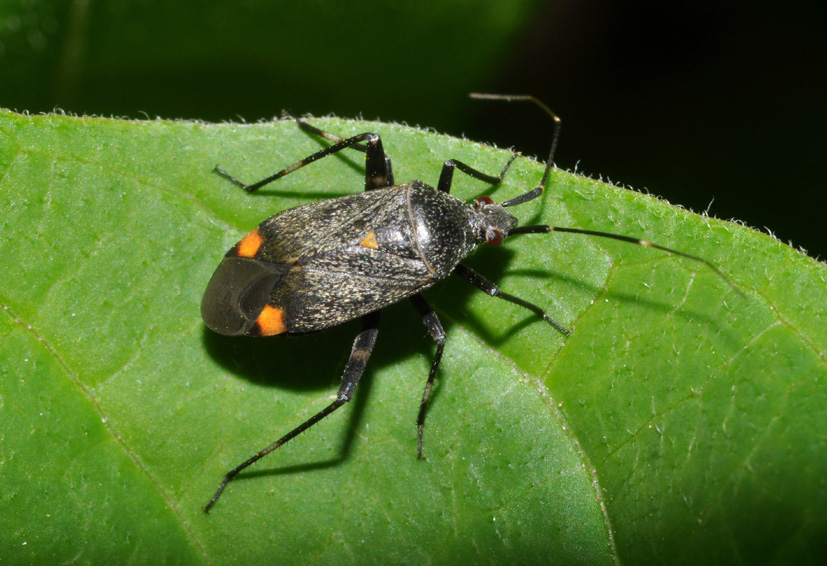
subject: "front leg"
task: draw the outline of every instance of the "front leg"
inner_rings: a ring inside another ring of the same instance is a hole
[[[536,305],[527,301],[501,291],[498,286],[478,273],[464,265],[459,264],[454,268],[454,273],[471,283],[489,295],[529,309],[537,315],[542,318],[564,334],[570,334],[570,331],[547,315],[543,309]]]
[[[519,153],[515,153],[511,157],[498,176],[489,175],[467,165],[459,160],[451,159],[444,162],[443,166],[437,186],[437,189],[446,193],[450,193],[450,189],[452,184],[454,169],[458,169],[470,176],[483,181],[493,186],[501,183],[506,173],[515,159],[519,156]]]

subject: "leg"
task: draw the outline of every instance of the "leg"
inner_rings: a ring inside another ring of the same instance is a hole
[[[308,123],[302,119],[293,115],[292,113],[284,109],[281,114],[282,118],[287,117],[296,121],[299,127],[303,130],[314,135],[317,135],[335,143],[339,143],[345,139],[335,134],[324,131]],[[365,153],[367,150],[366,145],[358,144],[351,147],[354,149]]]
[[[547,315],[543,309],[529,302],[501,291],[495,284],[471,269],[463,265],[459,264],[454,268],[454,273],[465,279],[491,296],[499,298],[528,309],[538,315],[564,334],[569,334],[570,331],[555,321]]]
[[[351,354],[346,366],[336,400],[327,407],[303,423],[226,474],[218,489],[205,508],[205,512],[209,512],[220,496],[229,482],[245,469],[323,419],[350,400],[363,373],[367,362],[373,350],[377,338],[379,316],[377,312],[362,317],[363,327],[354,342]]]
[[[520,155],[515,152],[511,157],[498,176],[489,175],[479,171],[457,160],[452,159],[444,162],[438,183],[437,189],[446,193],[450,192],[453,177],[454,169],[457,168],[468,175],[492,185],[500,184],[513,161]]]
[[[424,423],[427,404],[429,400],[436,373],[439,366],[444,348],[445,340],[445,332],[436,314],[419,293],[410,298],[420,314],[425,325],[432,337],[437,342],[437,347],[421,402],[417,420],[418,440],[418,458],[424,459],[422,448]]]
[[[213,171],[249,192],[253,192],[266,185],[313,162],[347,148],[355,148],[366,152],[366,170],[365,191],[373,190],[390,186],[393,181],[389,158],[385,154],[380,136],[367,132],[340,141],[333,145],[323,149],[264,179],[250,185],[245,184],[216,166]],[[325,133],[317,129],[305,124],[313,132]],[[364,141],[367,147],[359,145]],[[300,126],[304,123],[299,121]]]
[[[368,164],[366,176],[366,191],[393,186],[394,184],[391,161],[389,157],[383,152],[384,158],[384,173],[381,169],[381,162],[379,162],[373,167]],[[282,116],[288,116],[295,120],[301,129],[307,132],[324,138],[335,143],[339,143],[345,141],[342,137],[322,130],[291,114],[283,110]],[[361,144],[355,144],[350,148],[367,153],[369,148]]]

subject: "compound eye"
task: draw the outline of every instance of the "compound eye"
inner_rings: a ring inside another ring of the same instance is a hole
[[[489,205],[493,204],[493,200],[489,197],[484,195],[483,196],[477,197],[476,200],[477,205]]]
[[[503,233],[494,228],[489,228],[486,232],[486,244],[490,246],[497,246],[501,245],[504,239]]]

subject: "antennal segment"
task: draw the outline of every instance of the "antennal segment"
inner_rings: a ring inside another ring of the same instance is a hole
[[[515,227],[509,232],[509,236],[521,234],[560,232],[586,235],[616,240],[642,246],[656,249],[704,264],[732,287],[738,295],[743,296],[743,293],[736,284],[713,264],[704,258],[683,252],[647,241],[629,236],[591,230],[543,225]]]
[[[474,99],[512,101],[529,101],[534,103],[548,114],[555,121],[552,142],[541,183],[540,188],[544,190],[551,169],[553,165],[553,159],[559,139],[561,127],[561,120],[549,107],[536,97],[529,95],[509,95],[478,93],[470,93],[469,96]]]

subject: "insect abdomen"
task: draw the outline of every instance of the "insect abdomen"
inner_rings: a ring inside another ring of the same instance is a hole
[[[201,313],[204,321],[211,330],[224,335],[272,335],[286,332],[282,314],[276,312],[277,308],[269,304],[273,289],[278,286],[286,271],[284,267],[244,257],[226,256],[215,271],[205,292],[201,305]]]

